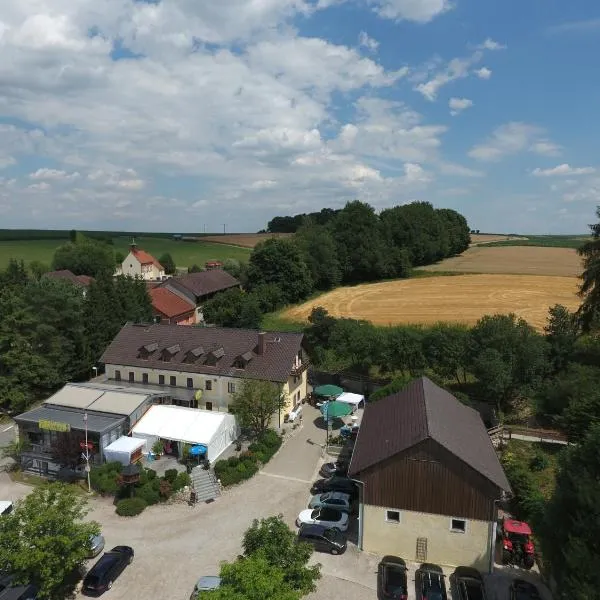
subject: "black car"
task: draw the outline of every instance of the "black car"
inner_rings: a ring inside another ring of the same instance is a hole
[[[447,600],[447,595],[444,575],[441,567],[437,565],[428,563],[424,563],[416,572],[416,585],[422,600]]]
[[[515,579],[512,583],[510,589],[510,600],[541,600],[541,596],[536,586],[530,582],[520,579]]]
[[[407,600],[408,589],[407,588],[407,569],[405,561],[401,558],[394,556],[384,556],[378,566],[378,596],[380,600],[388,599],[399,600]]]
[[[337,529],[329,528],[320,525],[304,524],[299,528],[298,535],[298,541],[310,543],[316,550],[330,553],[334,555],[342,554],[346,551],[347,545],[347,540],[345,535]]]
[[[333,476],[329,478],[316,481],[311,488],[311,493],[316,494],[324,492],[335,491],[341,492],[349,494],[352,498],[356,498],[358,495],[358,490],[356,484],[351,480],[345,477],[337,476]]]
[[[450,582],[455,600],[487,600],[483,579],[480,573],[476,569],[469,567],[458,567],[450,577]]]
[[[343,462],[331,462],[323,464],[319,472],[322,477],[327,478],[334,476],[340,476],[344,477],[347,476],[348,470],[348,464]]]
[[[83,582],[83,593],[94,595],[99,595],[111,588],[113,583],[129,563],[133,562],[134,552],[132,548],[128,546],[117,546],[105,553],[86,575]]]

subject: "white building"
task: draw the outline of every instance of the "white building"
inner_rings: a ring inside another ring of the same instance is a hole
[[[115,274],[140,278],[146,281],[164,280],[165,276],[165,271],[163,266],[150,254],[138,248],[134,241],[130,246],[130,251]]]

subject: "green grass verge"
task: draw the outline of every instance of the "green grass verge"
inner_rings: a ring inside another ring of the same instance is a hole
[[[560,236],[527,236],[527,239],[518,239],[486,243],[477,246],[481,248],[488,247],[517,246],[553,247],[560,248],[568,248],[577,249],[581,247],[589,238],[585,236]]]
[[[42,486],[48,483],[48,479],[28,473],[24,473],[18,469],[13,471],[7,471],[11,480],[14,482],[20,483],[34,487]],[[74,482],[76,483],[66,484],[71,487],[79,494],[84,495],[88,495],[87,484],[85,481]]]
[[[206,261],[217,260],[235,259],[247,263],[252,249],[216,243],[202,242],[182,242],[164,238],[147,236],[149,237],[136,237],[136,242],[140,248],[150,253],[158,259],[163,253],[170,253],[178,267],[188,267],[194,264],[203,266]],[[4,268],[11,259],[22,260],[27,264],[35,260],[50,265],[56,248],[67,241],[67,239],[60,240],[53,239],[49,240],[38,240],[0,241],[0,268]],[[131,241],[130,237],[114,237],[114,250],[127,254]]]
[[[266,314],[262,317],[261,328],[267,331],[296,332],[302,332],[306,324],[306,323],[289,320],[282,316],[285,309],[281,309],[283,310]]]

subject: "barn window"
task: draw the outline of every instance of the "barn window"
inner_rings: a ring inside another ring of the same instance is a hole
[[[467,521],[463,519],[456,519],[452,518],[451,521],[450,525],[450,529],[452,532],[461,533],[465,533],[466,531],[467,525]]]
[[[399,524],[400,522],[400,511],[394,510],[386,510],[386,522]]]

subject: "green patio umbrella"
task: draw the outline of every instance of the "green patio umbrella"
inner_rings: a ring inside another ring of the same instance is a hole
[[[352,406],[346,403],[333,401],[331,401],[323,404],[320,408],[320,410],[325,420],[329,420],[349,415],[352,411]]]
[[[313,393],[318,396],[323,397],[336,397],[342,394],[345,391],[339,387],[334,385],[328,384],[329,385],[324,385],[314,388]]]

